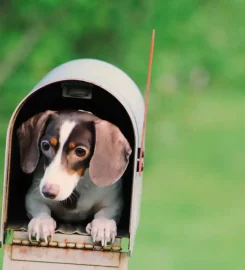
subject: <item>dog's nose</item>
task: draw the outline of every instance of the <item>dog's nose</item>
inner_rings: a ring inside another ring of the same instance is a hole
[[[42,194],[43,192],[44,197],[51,199],[55,199],[57,196],[59,192],[59,186],[54,184],[48,184],[44,185],[42,189]]]

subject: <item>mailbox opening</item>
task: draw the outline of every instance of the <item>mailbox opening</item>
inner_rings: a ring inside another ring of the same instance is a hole
[[[30,95],[26,100],[20,109],[15,120],[12,124],[13,130],[10,147],[10,164],[8,173],[9,177],[7,212],[5,228],[11,228],[20,229],[24,227],[28,224],[29,220],[26,215],[25,206],[25,195],[32,181],[32,175],[28,175],[22,172],[20,166],[19,147],[16,134],[17,129],[21,124],[32,116],[40,112],[47,110],[61,110],[68,109],[89,111],[101,118],[111,122],[118,126],[131,145],[132,149],[135,149],[135,134],[131,120],[125,108],[113,95],[96,85],[84,82],[71,80],[73,81],[61,81],[50,84],[41,88]],[[136,153],[133,151],[126,171],[124,175],[123,188],[125,205],[121,220],[118,226],[118,237],[129,237],[129,229],[131,206],[131,200],[133,176],[135,167],[134,162]],[[86,91],[80,94],[75,91],[79,85]],[[70,92],[63,85],[76,85]],[[86,234],[85,228],[81,233]]]

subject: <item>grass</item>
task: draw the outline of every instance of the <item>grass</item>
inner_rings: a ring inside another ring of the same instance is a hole
[[[244,210],[245,206],[244,193],[245,186],[244,179],[244,156],[245,144],[244,139],[245,127],[244,122],[245,104],[245,97],[241,95],[216,95],[208,93],[194,96],[188,95],[165,96],[161,101],[151,98],[151,110],[148,120],[147,147],[146,152],[146,168],[144,178],[144,189],[142,205],[141,221],[138,232],[134,254],[130,263],[130,269],[165,269],[172,270],[195,269],[244,269],[245,263],[243,251],[245,236],[245,219]]]

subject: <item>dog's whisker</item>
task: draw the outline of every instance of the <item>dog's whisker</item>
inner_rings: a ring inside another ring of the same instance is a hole
[[[35,187],[34,187],[33,191],[35,192],[39,190],[40,188],[41,187],[37,186]]]

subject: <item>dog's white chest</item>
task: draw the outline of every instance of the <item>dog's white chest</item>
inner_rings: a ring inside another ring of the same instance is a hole
[[[54,201],[49,201],[49,205],[53,213],[59,218],[65,221],[80,221],[85,220],[92,215],[98,206],[98,202],[103,203],[106,193],[107,189],[98,187],[93,184],[87,172],[84,178],[85,179],[81,179],[76,189],[79,194],[79,198],[76,205],[75,209],[69,209],[63,206],[60,202]]]
[[[49,205],[54,215],[58,217],[60,219],[66,221],[82,221],[87,219],[91,213],[91,207],[79,207],[80,204],[79,203],[75,209],[68,209],[60,204],[61,203],[57,203],[53,204],[53,203]]]

